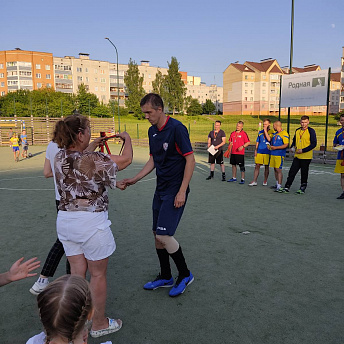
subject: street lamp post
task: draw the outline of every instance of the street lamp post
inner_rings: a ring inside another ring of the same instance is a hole
[[[109,41],[111,45],[115,48],[117,60],[117,91],[118,109],[118,129],[120,133],[120,113],[119,96],[119,77],[118,60],[118,52],[116,47],[112,41],[107,37],[105,39]]]
[[[294,24],[294,0],[292,0],[291,19],[291,31],[290,50],[290,57],[289,70],[289,74],[292,74],[292,70],[293,54],[293,42]],[[288,108],[288,116],[287,131],[289,135],[290,123],[290,105]],[[281,93],[280,96],[281,98]]]

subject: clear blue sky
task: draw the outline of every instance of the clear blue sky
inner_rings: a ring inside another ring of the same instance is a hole
[[[176,56],[180,64],[180,70],[185,71],[190,75],[199,76],[208,84],[215,82],[222,86],[222,73],[231,62],[258,61],[268,57],[276,58],[281,66],[289,65],[291,8],[291,0],[248,0],[244,1],[222,0],[203,1],[181,0],[169,1],[161,0],[87,1],[89,0],[31,1],[19,0],[15,1],[4,1],[1,6],[1,29],[0,50],[9,50],[18,47],[24,50],[51,52],[60,57],[67,55],[78,56],[78,52],[89,53],[90,58],[115,62],[115,50],[103,37],[109,37],[117,47],[119,54],[119,63],[128,63],[130,57],[138,63],[142,60],[149,60],[151,65],[165,67],[172,56]],[[343,0],[295,0],[294,51],[293,66],[301,67],[311,63],[319,64],[323,70],[329,67],[339,72],[344,36]]]

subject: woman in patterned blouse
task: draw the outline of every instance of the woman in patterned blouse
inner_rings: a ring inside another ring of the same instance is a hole
[[[54,165],[57,189],[61,197],[57,221],[57,234],[64,247],[65,252],[71,266],[71,273],[85,278],[87,269],[90,274],[90,285],[94,306],[93,326],[90,332],[92,337],[98,337],[120,330],[123,321],[105,317],[106,292],[107,287],[106,274],[109,256],[115,251],[116,245],[110,228],[111,222],[108,218],[108,194],[107,189],[118,187],[123,189],[122,185],[116,183],[116,173],[131,164],[133,154],[130,136],[125,132],[117,135],[125,142],[122,156],[93,152],[105,138],[99,137],[90,143],[91,134],[89,120],[84,116],[76,114],[59,121],[56,125],[53,139],[61,149],[55,158]]]

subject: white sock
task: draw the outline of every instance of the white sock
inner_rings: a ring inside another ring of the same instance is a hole
[[[39,277],[37,281],[38,283],[43,284],[48,284],[49,282],[48,278],[43,278]]]
[[[278,184],[277,182],[277,189],[280,189],[281,188],[281,184]]]

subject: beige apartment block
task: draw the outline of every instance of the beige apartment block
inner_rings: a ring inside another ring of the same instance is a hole
[[[341,82],[341,73],[339,72],[337,73],[331,73],[330,82],[331,82],[330,87],[329,103],[330,103],[329,113],[332,114],[337,114],[340,110],[340,102]]]
[[[268,59],[257,62],[251,62],[247,61],[243,64],[235,63],[231,63],[226,69],[223,74],[224,114],[235,115],[239,115],[243,114],[263,116],[272,115],[277,116],[279,112],[280,90],[280,80],[282,75],[290,73],[288,67],[280,67],[276,59]],[[329,109],[330,113],[335,113],[340,101],[339,96],[340,83],[338,83],[339,75],[335,73],[331,75],[330,92],[330,107]],[[326,115],[326,105],[322,106],[296,107],[291,107],[291,115]],[[291,68],[293,73],[301,73],[321,70],[320,66],[312,64],[302,68],[296,67]],[[288,108],[281,108],[281,115],[287,115]],[[343,77],[344,67],[342,67],[342,76],[341,80],[343,85]],[[344,93],[342,97],[344,102]]]
[[[89,59],[89,54],[80,53],[78,59],[73,56],[66,56],[62,58],[58,57],[54,57],[55,81],[55,85],[56,91],[60,91],[66,93],[77,93],[78,88],[81,84],[85,84],[87,90],[97,96],[99,100],[105,103],[108,103],[110,96],[110,63],[106,61],[92,60]]]
[[[35,90],[43,87],[52,88],[54,83],[53,55],[50,53],[30,51],[27,51],[17,48],[14,50],[0,51],[0,96],[4,96],[9,92],[13,92],[22,89]]]
[[[344,110],[344,47],[342,47],[341,67],[341,76],[340,80],[341,84],[340,97],[340,111]]]
[[[198,100],[202,105],[207,101],[205,100],[209,99],[214,103],[217,112],[219,111],[223,112],[223,87],[220,87],[214,84],[213,84],[209,86],[204,83],[201,83],[197,85],[187,84],[186,87],[186,96],[190,96],[193,98],[198,99]]]
[[[242,114],[266,116],[267,115],[278,115],[279,107],[280,77],[283,73],[276,59],[268,59],[260,62],[250,62],[248,61],[243,64],[235,63],[231,63],[226,69],[223,74],[223,109],[224,114],[238,115]]]
[[[150,61],[144,60],[142,60],[138,66],[141,76],[143,76],[143,87],[146,93],[149,93],[153,92],[153,88],[152,83],[155,79],[158,72],[159,70],[162,74],[163,75],[167,75],[168,71],[168,68],[152,66],[150,66]]]

